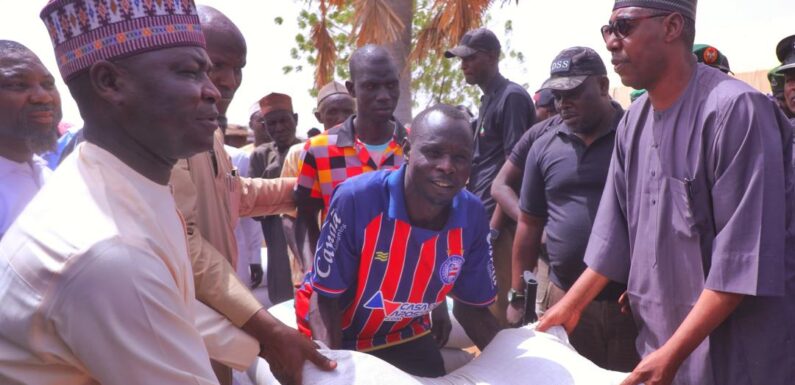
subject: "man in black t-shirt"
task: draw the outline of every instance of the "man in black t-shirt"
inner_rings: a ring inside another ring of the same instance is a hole
[[[526,157],[519,203],[520,208],[518,224],[513,250],[512,288],[509,292],[510,302],[507,313],[508,321],[516,322],[523,309],[525,299],[520,297],[524,290],[524,282],[519,278],[522,271],[532,269],[536,264],[542,233],[546,232],[546,246],[549,263],[549,280],[544,306],[549,307],[558,302],[585,269],[584,254],[595,216],[605,184],[615,141],[615,128],[623,115],[621,107],[611,102],[605,66],[597,53],[590,48],[574,47],[561,51],[551,66],[551,78],[544,83],[543,88],[551,89],[560,107],[561,123],[548,127],[545,133],[535,140]],[[618,301],[627,286],[612,282],[586,307],[578,326],[570,335],[570,341],[578,352],[603,368],[622,371],[631,371],[640,360],[633,344],[637,333],[632,317],[621,312]]]
[[[534,123],[535,111],[531,97],[523,87],[503,77],[499,71],[499,62],[501,45],[494,33],[483,27],[466,33],[457,46],[444,53],[447,58],[457,57],[461,58],[461,68],[468,84],[477,85],[483,92],[477,120],[474,127],[474,158],[467,189],[480,198],[491,218],[490,225],[490,240],[494,248],[493,255],[495,267],[498,273],[498,291],[503,299],[509,285],[508,279],[500,279],[500,271],[510,271],[510,247],[515,226],[514,222],[506,218],[502,210],[495,210],[497,205],[491,195],[491,185],[514,146],[526,129]],[[501,299],[493,310],[504,325],[505,303]]]

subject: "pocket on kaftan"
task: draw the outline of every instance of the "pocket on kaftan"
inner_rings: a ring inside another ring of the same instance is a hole
[[[680,179],[671,177],[666,177],[666,181],[668,186],[668,194],[673,204],[671,206],[673,211],[670,216],[672,223],[672,227],[677,236],[688,239],[694,237],[695,220],[692,208],[692,186],[690,181]]]

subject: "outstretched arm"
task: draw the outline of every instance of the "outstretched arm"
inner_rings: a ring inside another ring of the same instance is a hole
[[[487,307],[478,307],[467,304],[454,299],[453,313],[456,318],[464,329],[467,335],[476,345],[482,351],[499,331],[498,321],[493,315]]]
[[[317,312],[310,311],[310,326],[312,330],[312,334],[314,338],[326,344],[329,348],[336,349],[342,349],[342,343],[341,311],[339,307],[339,302],[338,298],[329,297],[319,294],[314,297],[317,298]]]

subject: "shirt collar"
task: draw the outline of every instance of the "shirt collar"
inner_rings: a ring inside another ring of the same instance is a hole
[[[498,72],[492,79],[488,82],[483,95],[489,95],[496,94],[499,89],[509,81]]]
[[[602,138],[615,132],[617,126],[619,122],[623,116],[624,112],[623,108],[617,102],[611,101],[611,105],[614,109],[613,123],[610,128],[610,129],[594,140],[594,142]],[[562,120],[555,131],[559,135],[573,136],[574,134],[570,127]]]
[[[393,220],[397,219],[410,224],[410,220],[405,206],[404,181],[407,165],[405,164],[397,170],[390,173],[387,180],[387,186],[389,197],[388,210],[387,214],[389,218]],[[463,188],[453,199],[449,218],[442,231],[446,231],[453,228],[462,228],[466,226],[467,220],[467,215],[464,196],[465,192]]]
[[[337,135],[336,145],[340,147],[352,147],[355,142],[355,131],[353,123],[356,115],[351,115],[341,124],[330,129],[328,133]],[[395,124],[396,129],[393,135],[393,140],[395,140],[398,145],[402,145],[407,136],[406,129],[396,120],[392,120]]]

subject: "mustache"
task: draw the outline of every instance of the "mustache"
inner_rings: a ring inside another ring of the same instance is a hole
[[[54,105],[36,105],[24,108],[24,112],[26,113],[35,112],[49,112],[56,113],[59,118],[60,116],[60,109],[55,107]]]

